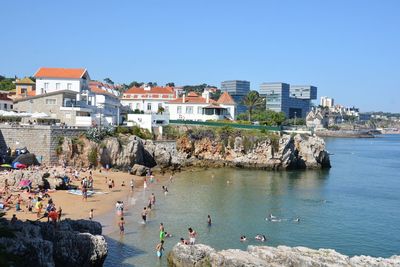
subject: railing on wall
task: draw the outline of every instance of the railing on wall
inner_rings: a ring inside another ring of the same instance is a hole
[[[270,131],[281,131],[281,127],[277,126],[272,126],[256,125],[252,125],[233,123],[215,122],[205,121],[207,122],[200,121],[180,120],[170,120],[169,122],[170,124],[191,125],[199,125],[217,127],[229,126],[233,128],[246,129],[255,129],[262,130],[262,129]]]

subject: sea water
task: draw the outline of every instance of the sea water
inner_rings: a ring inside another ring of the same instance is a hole
[[[176,174],[172,183],[167,182],[151,185],[145,193],[142,188],[136,192],[126,215],[126,234],[120,238],[118,229],[108,235],[109,253],[105,266],[167,266],[166,255],[181,237],[188,239],[187,227],[191,227],[198,233],[197,242],[209,245],[217,249],[237,248],[244,249],[249,245],[271,245],[304,246],[312,248],[331,248],[347,255],[366,255],[386,257],[400,253],[400,135],[388,135],[370,139],[326,139],[326,145],[331,157],[332,168],[328,170],[302,171],[272,171],[233,169],[229,168],[189,171]],[[162,221],[167,232],[173,233],[173,238],[166,238],[165,253],[160,261],[156,256],[155,248],[159,240],[159,225]],[[147,225],[142,224],[140,214],[153,191],[157,199],[155,208],[150,212]],[[253,239],[256,234],[265,234],[268,242],[262,243]],[[161,185],[167,185],[169,192],[166,196],[162,192]],[[207,226],[207,214],[212,217],[212,227]],[[265,219],[271,214],[277,218],[274,222]],[[247,235],[248,242],[239,242],[242,235]]]

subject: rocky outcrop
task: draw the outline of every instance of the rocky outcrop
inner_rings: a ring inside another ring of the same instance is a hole
[[[17,262],[16,266],[80,266],[102,266],[107,255],[107,244],[103,236],[101,236],[101,225],[97,222],[82,220],[74,221],[67,219],[60,222],[56,228],[51,224],[42,222],[24,222],[18,221],[9,226],[7,221],[0,222],[0,227],[9,229],[14,233],[14,237],[0,237],[0,241],[1,247],[8,256],[13,256],[17,257]]]
[[[383,266],[400,266],[400,256],[393,256],[389,258],[377,258],[366,256],[358,256],[350,257],[341,254],[331,249],[322,249],[316,250],[303,247],[296,247],[278,246],[277,248],[265,246],[249,246],[247,251],[232,249],[216,251],[211,247],[199,244],[192,246],[188,245],[176,244],[168,256],[168,260],[169,266],[176,267],[194,267],[217,266],[228,267],[251,266],[258,267],[281,266],[304,267],[318,267],[323,266],[327,267],[332,266],[339,267],[352,267]]]
[[[183,137],[177,140],[177,150],[181,155],[179,156],[181,164],[196,165],[205,163],[212,166],[228,166],[252,168],[273,169],[313,169],[330,167],[330,163],[329,156],[325,149],[325,144],[322,138],[311,136],[302,136],[298,134],[294,136],[288,135],[284,135],[281,137],[268,138],[263,140],[250,140],[246,137],[242,137],[238,136],[225,144],[219,140],[209,138],[191,139],[187,137]]]
[[[189,166],[221,167],[225,166],[281,170],[286,169],[313,169],[330,167],[329,155],[326,151],[324,140],[316,136],[286,135],[281,136],[272,134],[260,137],[248,135],[216,137],[208,132],[200,136],[184,135],[173,142],[157,142],[149,140],[143,140],[133,135],[129,136],[109,137],[100,144],[89,142],[87,146],[92,149],[97,146],[99,162],[104,166],[108,164],[110,167],[137,172],[142,176],[143,170],[139,165],[148,168],[158,167],[162,169],[169,169],[174,170]],[[83,148],[83,150],[71,153],[67,151],[63,155],[64,160],[68,158],[67,163],[74,165],[73,161],[85,166],[89,166],[88,155],[82,157],[82,153],[89,153],[89,149]],[[85,148],[87,139],[84,143]]]
[[[32,171],[28,169],[21,170],[11,170],[8,174],[4,174],[0,176],[0,187],[3,187],[7,178],[8,185],[12,186],[19,187],[21,180],[31,180],[31,188],[35,189],[39,188],[52,189],[61,189],[65,188],[65,184],[61,177],[64,177],[66,174],[62,171],[50,172],[47,170],[38,170]]]

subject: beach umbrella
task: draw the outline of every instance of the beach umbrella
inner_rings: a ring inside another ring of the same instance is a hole
[[[22,169],[27,168],[27,165],[20,163],[18,164],[16,164],[15,168]]]

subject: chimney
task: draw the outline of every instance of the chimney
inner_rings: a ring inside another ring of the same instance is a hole
[[[185,94],[183,94],[182,99],[182,103],[185,103]]]
[[[209,101],[209,93],[207,93],[206,98],[206,102],[208,105]]]

